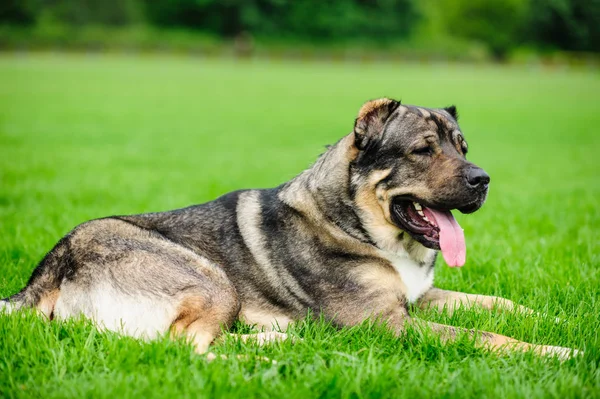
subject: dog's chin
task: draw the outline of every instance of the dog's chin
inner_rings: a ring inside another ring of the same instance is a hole
[[[435,221],[431,216],[431,210],[443,212],[447,212],[455,209],[465,214],[472,213],[480,209],[486,197],[464,204],[448,204],[448,206],[433,205],[420,199],[406,196],[402,196],[393,199],[390,206],[390,212],[393,223],[399,228],[411,236],[416,241],[428,248],[436,250],[440,250],[440,229]],[[429,218],[426,213],[430,213]]]
[[[476,200],[476,201],[460,207],[455,208],[459,211],[464,214],[468,214],[473,213],[477,211],[482,207],[484,202],[485,202],[485,196],[484,198]]]

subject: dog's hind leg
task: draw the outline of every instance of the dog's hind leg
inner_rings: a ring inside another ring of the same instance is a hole
[[[222,269],[207,259],[167,239],[158,233],[140,228],[130,223],[114,219],[100,219],[80,226],[68,236],[68,273],[53,273],[60,277],[55,285],[59,291],[53,311],[54,316],[62,319],[82,315],[90,319],[100,328],[143,339],[151,339],[166,333],[182,334],[190,339],[198,353],[204,353],[212,341],[238,317],[240,305],[235,288]]]
[[[219,303],[207,304],[206,298],[202,296],[192,296],[183,301],[178,310],[178,314],[170,329],[172,337],[184,337],[193,344],[195,352],[199,354],[206,353],[210,345],[220,334],[223,328],[232,322],[232,306],[234,309],[239,306],[234,303],[229,304],[221,302]],[[235,297],[231,300],[237,300]]]
[[[288,339],[288,334],[274,331],[268,331],[270,332],[265,332],[250,334],[230,334],[230,336],[238,339],[245,343],[249,342],[256,343],[259,347],[269,343],[278,342],[284,341]]]
[[[262,346],[271,343],[284,341],[288,339],[288,334],[273,331],[264,332],[251,334],[227,334],[227,336],[237,339],[245,343],[254,343],[259,346]],[[225,355],[217,355],[211,352],[207,354],[207,360],[211,361],[217,358],[225,359],[229,358]],[[264,357],[260,356],[256,358],[259,360],[276,364],[277,361]],[[248,359],[248,355],[237,355],[237,359]],[[226,336],[221,336],[221,338]]]

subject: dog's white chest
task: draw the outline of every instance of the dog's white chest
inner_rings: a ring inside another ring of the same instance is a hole
[[[403,257],[393,255],[387,256],[394,268],[399,274],[406,288],[406,296],[409,303],[413,303],[423,295],[428,290],[433,286],[434,270],[427,265],[422,265],[407,257]]]

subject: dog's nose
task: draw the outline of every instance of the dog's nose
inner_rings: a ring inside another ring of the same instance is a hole
[[[490,181],[490,177],[483,169],[476,167],[472,167],[468,169],[466,175],[467,183],[473,188],[480,188],[484,187],[488,185]]]

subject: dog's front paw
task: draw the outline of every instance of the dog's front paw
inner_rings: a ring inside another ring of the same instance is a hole
[[[579,356],[583,356],[584,352],[576,349],[556,346],[542,346],[540,349],[540,354],[546,356],[556,357],[560,360],[563,361],[574,358]]]

